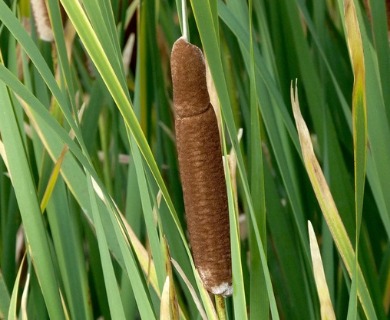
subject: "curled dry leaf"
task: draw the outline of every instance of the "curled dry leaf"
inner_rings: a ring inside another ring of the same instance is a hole
[[[170,288],[170,280],[169,276],[167,276],[163,287],[160,304],[160,320],[169,320],[171,319],[170,310],[170,294],[169,296]]]
[[[308,221],[308,226],[310,245],[311,256],[313,265],[313,271],[320,303],[321,313],[321,319],[326,319],[331,320],[336,319],[331,300],[326,280],[321,256],[320,251],[314,231],[313,227],[310,221]]]
[[[320,207],[333,238],[339,253],[350,276],[352,275],[353,265],[355,262],[355,253],[340,216],[322,170],[314,153],[309,131],[300,111],[297,89],[295,85],[295,90],[291,86],[291,101],[303,157],[305,167]],[[376,318],[375,311],[366,282],[359,267],[358,272],[358,295],[364,311],[368,318]]]
[[[202,319],[205,320],[207,319],[207,316],[202,304],[195,290],[190,281],[187,277],[185,273],[178,263],[172,258],[171,259],[172,264],[186,285],[197,308]],[[213,318],[217,319],[216,313],[214,309],[215,317]]]

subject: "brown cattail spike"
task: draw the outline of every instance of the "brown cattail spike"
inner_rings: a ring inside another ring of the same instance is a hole
[[[232,295],[232,277],[228,210],[226,188],[217,122],[207,89],[205,63],[201,50],[180,37],[174,44],[171,56],[171,67],[173,86],[173,96],[175,112],[175,126],[180,172],[183,188],[187,222],[194,261],[206,289],[214,294]]]

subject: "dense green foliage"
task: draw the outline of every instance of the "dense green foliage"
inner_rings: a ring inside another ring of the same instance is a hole
[[[181,1],[62,0],[46,2],[55,40],[48,42],[40,40],[35,20],[44,20],[45,16],[33,16],[29,1],[0,0],[0,319],[24,317],[32,319],[90,319],[102,316],[107,319],[179,319],[219,318],[225,312],[227,319],[319,319],[333,314],[324,312],[324,303],[328,303],[338,319],[388,319],[390,315],[390,111],[390,58],[385,0],[355,1],[358,25],[348,24],[354,16],[345,15],[343,0],[216,1],[196,0],[187,3],[190,41],[203,49],[214,83],[222,115],[222,139],[229,204],[234,292],[217,311],[213,299],[203,288],[191,258],[185,223],[184,208],[176,154],[169,57],[173,42],[181,36]],[[310,133],[307,144],[312,145],[330,190],[316,182],[320,169],[309,161],[292,113],[291,88],[296,78],[299,95],[299,106]],[[314,275],[322,263],[313,267],[307,220],[312,222],[320,249],[330,300],[323,302]],[[330,193],[337,208],[331,206]]]

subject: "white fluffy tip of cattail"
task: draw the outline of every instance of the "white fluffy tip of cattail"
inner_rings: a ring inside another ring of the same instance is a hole
[[[37,29],[38,34],[41,40],[47,41],[50,42],[54,40],[54,36],[49,17],[45,1],[43,0],[31,0],[31,4]]]
[[[215,295],[229,296],[232,295],[233,291],[233,286],[226,282],[224,282],[217,286],[212,287],[210,291]]]

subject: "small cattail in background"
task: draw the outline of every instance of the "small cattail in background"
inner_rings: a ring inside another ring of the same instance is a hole
[[[386,7],[387,23],[388,37],[390,41],[390,0],[386,0],[385,5]],[[369,0],[364,0],[364,7],[366,11],[369,22],[372,23],[372,16],[370,2]]]
[[[37,32],[41,40],[48,41],[50,42],[54,40],[54,36],[49,17],[48,12],[46,5],[45,0],[31,0],[31,5],[37,29]]]
[[[184,38],[180,38],[174,44],[171,55],[171,67],[173,86],[173,95],[175,114],[175,124],[180,173],[183,189],[187,222],[194,261],[204,285],[211,293],[225,296],[232,294],[232,277],[228,210],[226,189],[217,119],[213,108],[211,104],[206,82],[206,70],[203,54],[199,48],[187,42]]]

